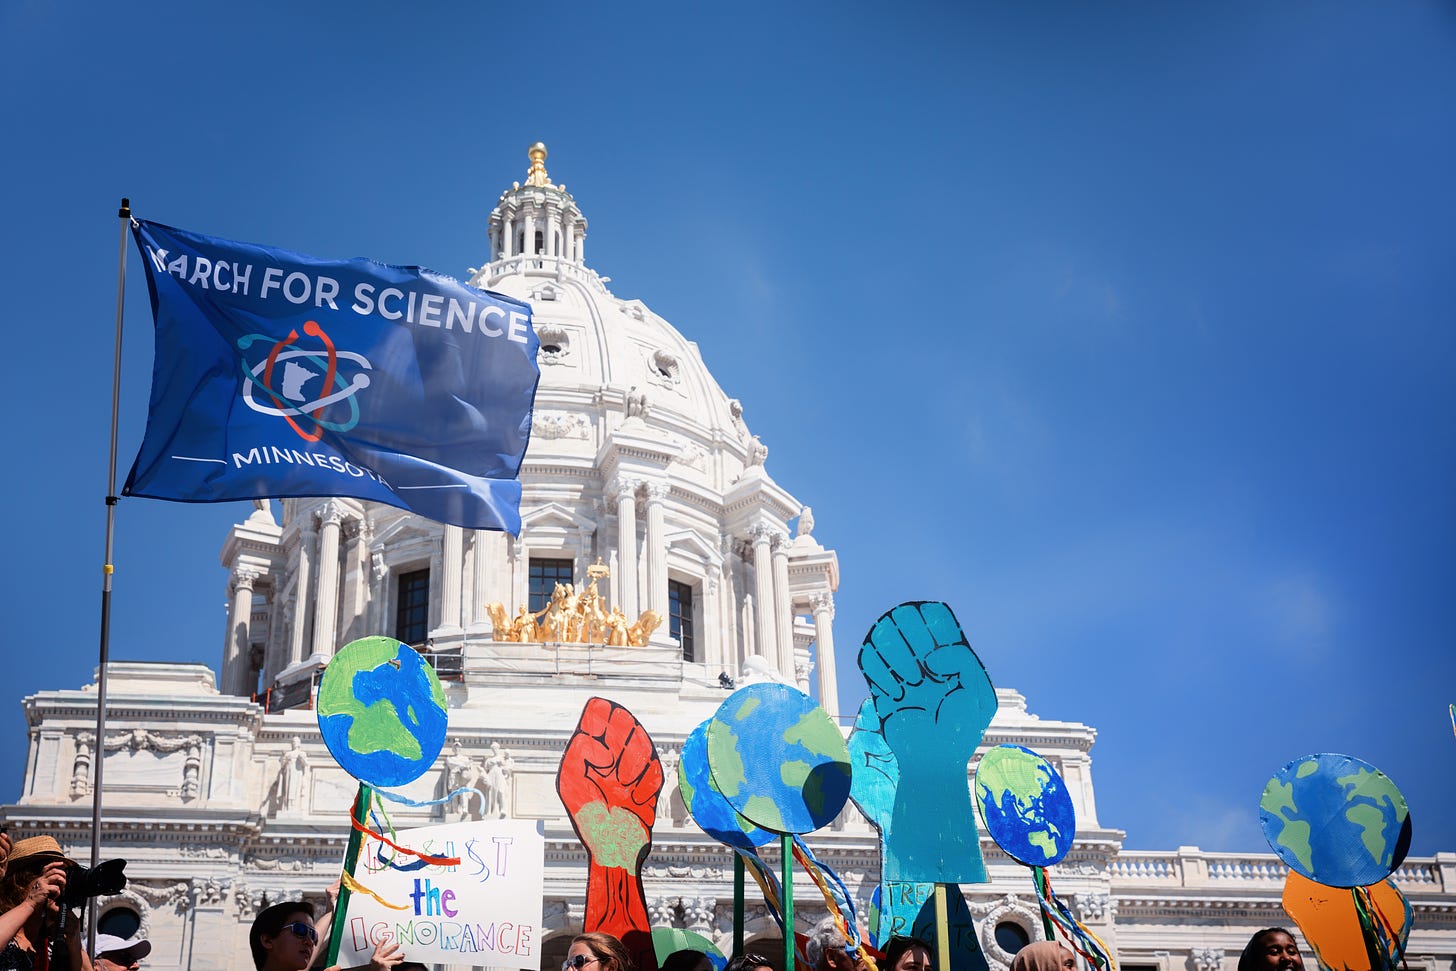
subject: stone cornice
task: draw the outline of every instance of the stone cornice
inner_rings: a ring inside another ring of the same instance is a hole
[[[161,723],[186,722],[190,733],[212,734],[256,731],[261,721],[262,707],[243,698],[219,695],[213,698],[160,695],[148,698],[107,696],[107,729],[124,730],[131,721],[154,727]],[[27,697],[23,702],[29,726],[33,729],[48,722],[59,729],[65,721],[75,720],[94,726],[96,717],[96,694],[88,692],[48,692]]]
[[[1000,744],[1012,743],[1035,750],[1069,748],[1082,752],[1089,752],[1095,741],[1095,732],[1085,726],[1071,726],[1058,730],[1050,726],[1033,724],[1029,726],[994,726],[984,734],[982,745],[988,749]]]
[[[249,554],[265,563],[275,563],[284,555],[284,543],[280,532],[279,537],[268,539],[250,536],[230,536],[220,555],[221,565],[227,567],[238,558]]]
[[[548,460],[523,462],[520,476],[523,488],[538,484],[534,480],[539,478],[541,483],[554,483],[563,478],[582,479],[601,482],[600,472],[590,459],[583,458],[578,461],[566,462],[559,456],[553,456]]]

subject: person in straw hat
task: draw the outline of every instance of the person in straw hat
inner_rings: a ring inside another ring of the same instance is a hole
[[[69,862],[54,837],[36,836],[14,842],[3,864],[4,875],[0,880],[0,941],[4,942],[0,955],[0,971],[32,971],[37,957],[50,941],[49,959],[63,960],[50,936],[59,915]],[[71,971],[92,971],[91,962],[82,950],[80,920],[70,920],[67,925],[64,948]]]

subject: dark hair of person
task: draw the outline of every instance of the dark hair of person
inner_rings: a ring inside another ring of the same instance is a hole
[[[899,959],[912,948],[919,947],[931,954],[933,964],[934,954],[929,944],[919,939],[901,935],[896,935],[891,937],[883,949],[884,959],[880,964],[884,971],[892,971]]]
[[[265,909],[257,915],[250,929],[249,939],[255,968],[261,970],[267,958],[267,952],[262,943],[262,937],[275,938],[294,915],[305,914],[311,923],[314,918],[315,910],[314,905],[304,899],[276,904]]]
[[[757,968],[764,967],[772,968],[773,964],[767,957],[755,952],[747,952],[729,960],[724,971],[756,971]]]
[[[1258,971],[1260,951],[1264,939],[1275,934],[1282,934],[1293,939],[1293,935],[1287,930],[1281,927],[1271,927],[1259,931],[1253,935],[1241,953],[1238,964],[1238,971]]]
[[[702,951],[689,948],[679,950],[669,954],[665,960],[660,963],[659,971],[691,971],[699,965],[706,955]]]
[[[633,967],[625,946],[614,936],[600,932],[592,932],[578,935],[572,939],[571,944],[582,943],[588,947],[601,965],[599,971],[633,971]]]

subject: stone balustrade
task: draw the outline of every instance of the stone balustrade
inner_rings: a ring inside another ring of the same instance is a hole
[[[507,275],[546,272],[559,278],[569,277],[588,283],[605,292],[606,288],[603,279],[593,270],[581,264],[562,257],[542,254],[520,254],[493,261],[486,269],[488,277],[493,278]]]
[[[1114,889],[1129,891],[1151,886],[1210,888],[1232,884],[1282,886],[1288,868],[1273,854],[1236,854],[1204,852],[1195,847],[1182,847],[1175,852],[1123,851],[1110,863],[1109,872]],[[1456,888],[1456,854],[1442,853],[1435,857],[1409,858],[1394,872],[1394,880],[1403,891],[1418,893],[1446,893],[1448,887]]]

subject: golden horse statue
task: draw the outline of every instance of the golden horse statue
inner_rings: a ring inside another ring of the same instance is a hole
[[[533,612],[521,605],[512,620],[504,604],[495,601],[485,606],[492,623],[494,640],[499,643],[529,643],[534,642],[596,644],[615,646],[646,646],[653,632],[663,624],[663,614],[651,609],[643,611],[635,623],[631,622],[619,607],[609,609],[598,588],[598,580],[610,574],[599,562],[587,570],[591,580],[586,589],[578,593],[571,583],[556,583],[550,599],[542,609]]]

